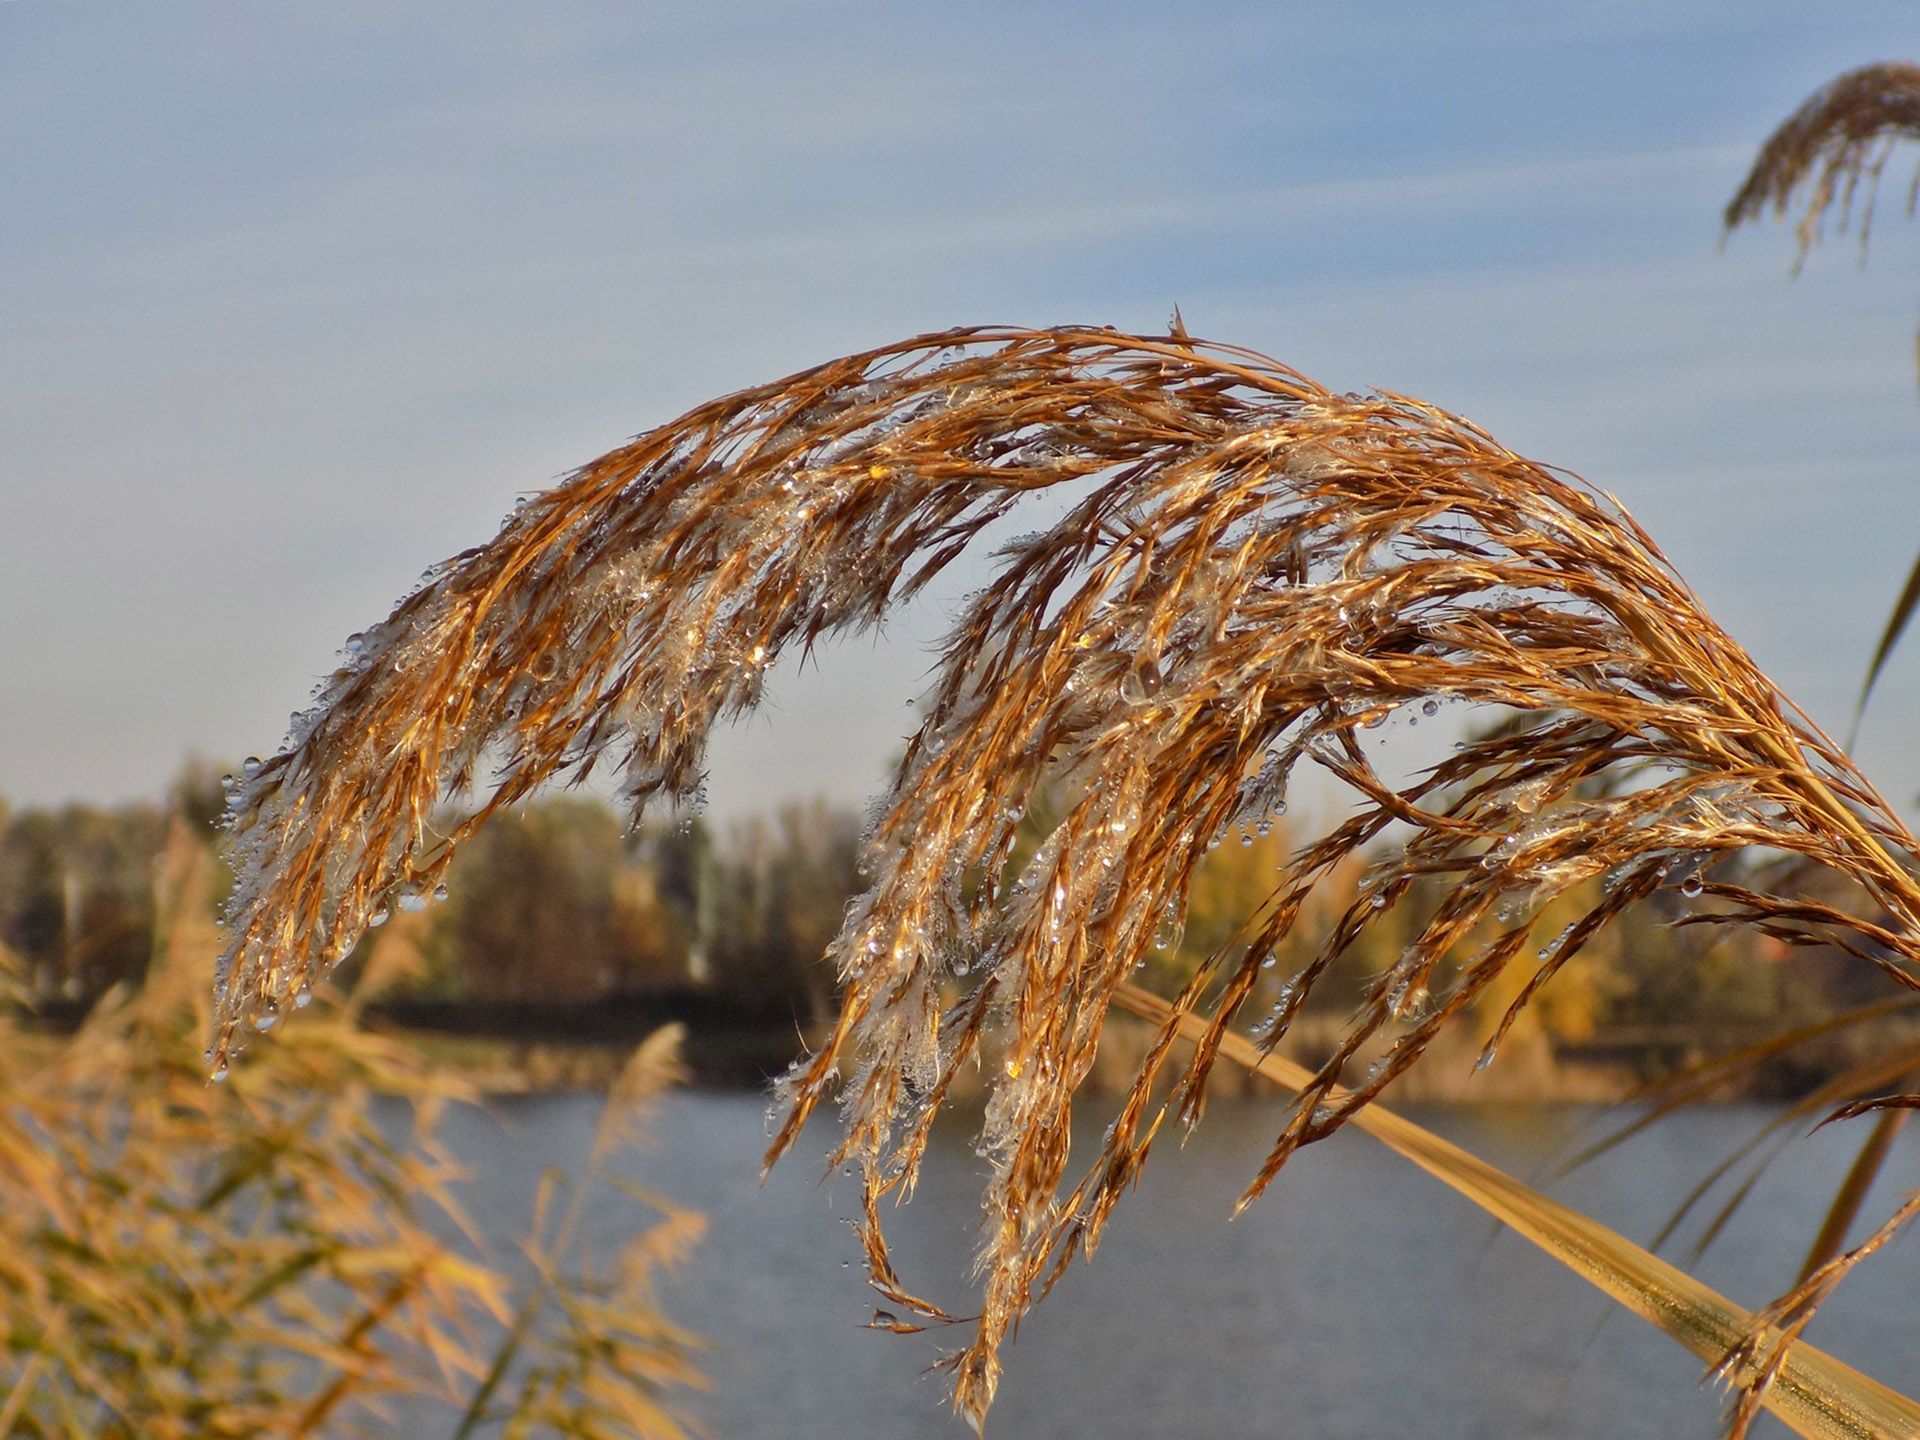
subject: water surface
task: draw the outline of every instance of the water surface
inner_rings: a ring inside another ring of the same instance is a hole
[[[1715,1436],[1721,1402],[1691,1357],[1399,1158],[1356,1133],[1302,1151],[1263,1200],[1234,1222],[1226,1217],[1279,1123],[1269,1103],[1217,1103],[1186,1146],[1157,1149],[1140,1192],[1123,1202],[1093,1263],[1074,1268],[1012,1344],[988,1433],[1009,1440],[1288,1437],[1365,1440],[1407,1434],[1442,1440]],[[763,1103],[753,1094],[686,1091],[665,1101],[651,1150],[632,1167],[652,1187],[707,1213],[709,1236],[663,1295],[673,1318],[711,1337],[714,1393],[688,1405],[712,1436],[816,1440],[971,1434],[944,1409],[944,1377],[921,1373],[941,1348],[937,1336],[900,1337],[861,1328],[874,1309],[844,1217],[853,1211],[853,1181],[821,1170],[824,1127],[762,1187]],[[1784,1288],[1859,1137],[1834,1127],[1789,1148],[1701,1263],[1672,1252],[1709,1283],[1751,1306]],[[446,1135],[476,1175],[466,1203],[509,1255],[543,1166],[581,1164],[602,1101],[589,1094],[495,1101],[493,1113],[450,1116]],[[1707,1168],[1773,1113],[1751,1105],[1682,1114],[1551,1190],[1635,1239],[1647,1240]],[[959,1305],[975,1233],[981,1169],[966,1128],[956,1124],[929,1155],[919,1196],[892,1219],[896,1263],[907,1288]],[[1911,1246],[1870,1262],[1843,1288],[1813,1332],[1815,1341],[1898,1388],[1920,1388],[1920,1319]],[[1416,1120],[1538,1184],[1601,1123],[1598,1111],[1577,1107],[1407,1108]],[[1877,1222],[1916,1181],[1920,1150],[1908,1134],[1869,1206]],[[616,1240],[641,1219],[628,1200],[606,1191],[590,1211],[594,1233]],[[1099,1112],[1075,1126],[1087,1154],[1108,1116]]]

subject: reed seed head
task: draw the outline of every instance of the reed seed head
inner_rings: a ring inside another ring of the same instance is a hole
[[[1318,886],[1385,836],[1399,837],[1261,1030],[1275,1044],[1334,960],[1363,928],[1419,910],[1401,961],[1375,983],[1246,1192],[1253,1198],[1298,1147],[1336,1131],[1514,962],[1532,973],[1487,1048],[1571,954],[1629,904],[1672,891],[1699,924],[1753,923],[1790,943],[1841,946],[1914,989],[1920,916],[1911,836],[1852,765],[1709,618],[1645,533],[1608,496],[1507,450],[1468,422],[1401,395],[1332,393],[1260,355],[1192,340],[1071,329],[950,331],[852,356],[704,406],[593,462],[513,512],[493,539],[436,567],[386,621],[360,634],[282,750],[233,782],[236,886],[219,980],[216,1064],[392,906],[434,887],[466,837],[537,785],[611,767],[635,813],[657,796],[695,799],[711,727],[758,702],[764,670],[789,648],[874,624],[1030,493],[1071,486],[1065,517],[1003,549],[993,583],[967,600],[942,651],[934,689],[865,841],[870,881],[829,950],[843,996],[833,1032],[782,1084],[775,1159],[823,1099],[838,1098],[846,1128],[836,1159],[863,1175],[862,1237],[873,1283],[895,1313],[951,1324],[951,1313],[905,1289],[886,1249],[878,1202],[908,1193],[953,1079],[992,1045],[981,1153],[990,1159],[977,1321],[951,1362],[958,1406],[978,1423],[994,1394],[1003,1339],[1077,1249],[1091,1249],[1167,1117],[1196,1119],[1220,1043]],[[1115,992],[1183,914],[1193,872],[1216,836],[1277,814],[1303,764],[1347,786],[1351,815],[1285,862],[1267,902],[1181,993],[1089,1166],[1069,1178],[1069,1119]],[[1362,741],[1380,721],[1445,703],[1513,716],[1406,784],[1384,780]],[[1790,857],[1835,871],[1858,888],[1861,914],[1747,882],[1740,856]],[[1596,876],[1604,891],[1539,957],[1521,961],[1538,910]],[[1053,823],[1016,865],[1016,834],[1039,794],[1063,797]],[[1367,1081],[1334,1097],[1346,1064],[1379,1036],[1390,1042]],[[1191,1054],[1176,1060],[1177,1021],[1199,1012],[1210,1026]],[[471,814],[436,829],[447,800],[472,793]]]

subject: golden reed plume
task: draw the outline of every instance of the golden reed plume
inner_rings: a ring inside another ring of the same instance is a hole
[[[392,908],[424,904],[462,840],[537,785],[611,767],[635,813],[654,796],[694,797],[712,725],[757,703],[765,671],[788,648],[877,621],[1031,492],[1070,486],[1062,520],[1003,549],[993,581],[962,604],[928,703],[865,842],[870,880],[829,951],[843,996],[833,1033],[784,1080],[777,1158],[823,1098],[838,1097],[846,1124],[837,1157],[864,1174],[863,1237],[875,1286],[923,1321],[953,1320],[897,1278],[879,1224],[879,1201],[910,1190],[934,1120],[960,1068],[986,1063],[988,1098],[980,1149],[990,1159],[978,1318],[954,1366],[957,1405],[977,1423],[992,1399],[1007,1331],[1079,1249],[1089,1250],[1168,1117],[1193,1121],[1228,1027],[1244,1027],[1270,1049],[1355,935],[1391,912],[1411,936],[1288,1115],[1246,1198],[1257,1195],[1296,1148],[1337,1131],[1512,963],[1531,975],[1487,1047],[1565,960],[1624,908],[1662,892],[1686,924],[1751,924],[1791,944],[1841,948],[1913,990],[1920,947],[1914,839],[1851,763],[1710,619],[1643,531],[1609,498],[1505,449],[1467,422],[1400,395],[1337,395],[1256,354],[1190,340],[1090,329],[949,331],[858,354],[707,405],[595,461],[514,512],[494,539],[437,567],[388,620],[359,636],[282,751],[233,782],[236,863],[211,1065],[222,1069],[251,1029],[268,1027]],[[1068,1178],[1068,1118],[1115,994],[1182,917],[1195,866],[1231,827],[1266,825],[1302,764],[1336,778],[1354,797],[1349,817],[1285,862],[1268,901],[1178,996],[1089,1167]],[[1449,705],[1507,718],[1408,783],[1382,778],[1361,738],[1393,714],[1433,715]],[[1317,884],[1377,841],[1396,841],[1296,976],[1266,969]],[[1584,914],[1534,956],[1532,921],[1556,897],[1586,895]],[[1028,806],[1044,792],[1060,816],[1029,854],[1017,841]],[[1810,864],[1841,877],[1857,905],[1799,892]],[[475,789],[471,813],[438,829],[445,802]],[[1190,1052],[1173,1038],[1197,1014],[1207,1026]]]

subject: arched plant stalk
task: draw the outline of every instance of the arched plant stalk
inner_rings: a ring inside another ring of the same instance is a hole
[[[236,870],[211,1063],[218,1073],[252,1028],[267,1028],[390,907],[423,904],[466,835],[539,784],[613,766],[631,803],[698,794],[702,748],[715,721],[756,703],[765,671],[786,648],[877,621],[1030,492],[1070,485],[1067,515],[1003,550],[995,580],[963,604],[921,725],[876,812],[865,855],[873,880],[830,949],[843,997],[832,1035],[786,1079],[775,1159],[822,1100],[838,1096],[847,1126],[839,1155],[864,1175],[863,1243],[880,1292],[929,1323],[953,1320],[896,1276],[879,1222],[881,1199],[910,1193],[932,1124],[962,1067],[987,1064],[987,1186],[979,1313],[952,1363],[957,1406],[978,1423],[992,1401],[1007,1331],[1101,1229],[1168,1118],[1193,1123],[1229,1027],[1246,1025],[1270,1048],[1353,937],[1391,911],[1413,916],[1411,944],[1369,993],[1287,1117],[1244,1199],[1254,1198],[1298,1147],[1333,1134],[1514,962],[1532,973],[1486,1049],[1577,948],[1628,906],[1666,890],[1699,923],[1753,925],[1789,943],[1846,949],[1898,987],[1920,988],[1920,903],[1910,834],[1847,759],[1711,620],[1645,535],[1610,498],[1506,450],[1467,422],[1402,396],[1334,394],[1253,353],[1192,341],[1065,329],[952,331],[853,356],[705,406],[596,461],[514,513],[493,540],[442,565],[387,621],[361,635],[280,752],[234,782]],[[1213,955],[1172,1006],[1089,1169],[1068,1177],[1068,1118],[1114,996],[1183,912],[1193,869],[1221,834],[1284,810],[1290,775],[1304,763],[1349,787],[1352,816],[1290,859],[1237,943]],[[1496,706],[1521,717],[1398,787],[1377,773],[1361,737],[1397,710]],[[1271,1007],[1261,976],[1316,885],[1378,839],[1401,839]],[[1786,856],[1833,873],[1856,897],[1850,908],[1763,884],[1764,862]],[[1540,909],[1599,878],[1602,897],[1538,955],[1520,959]],[[1065,800],[1038,850],[1013,863],[1022,813],[1041,790]],[[441,834],[432,817],[490,770],[472,815]],[[1766,1330],[1740,1373],[1764,1379],[1776,1361]],[[1191,1052],[1176,1059],[1175,1034],[1204,1021]],[[1361,1078],[1347,1073],[1364,1048],[1381,1056]]]

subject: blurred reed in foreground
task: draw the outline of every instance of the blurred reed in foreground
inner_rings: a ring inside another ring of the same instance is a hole
[[[458,1169],[438,1141],[438,1117],[447,1103],[470,1099],[458,1082],[427,1073],[408,1045],[360,1029],[354,1015],[382,979],[368,974],[352,995],[315,991],[300,1047],[278,1047],[223,1086],[210,1086],[196,1060],[207,1017],[200,974],[212,927],[211,851],[176,822],[156,875],[159,944],[143,987],[109,994],[72,1036],[49,1037],[0,1021],[0,1435],[78,1440],[204,1440],[246,1437],[393,1435],[398,1415],[440,1414],[447,1434],[681,1437],[668,1400],[697,1379],[695,1339],[661,1319],[651,1300],[652,1278],[699,1234],[699,1218],[656,1201],[660,1219],[606,1264],[585,1253],[569,1223],[536,1220],[521,1267],[503,1268],[481,1254],[458,1208]],[[636,1054],[590,1158],[595,1173],[673,1074],[673,1034],[663,1031]],[[542,1218],[553,1214],[561,1176],[542,1183]],[[16,999],[9,975],[0,976],[0,1014]],[[405,1100],[405,1111],[375,1109],[382,1096]],[[389,970],[407,947],[382,947]]]

